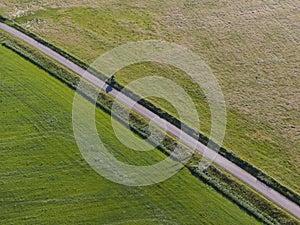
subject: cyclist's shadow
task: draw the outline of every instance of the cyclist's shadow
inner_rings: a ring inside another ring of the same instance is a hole
[[[113,90],[112,86],[108,85],[105,90],[106,92],[107,93],[111,92]]]

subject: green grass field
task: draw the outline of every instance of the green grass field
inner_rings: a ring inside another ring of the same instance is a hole
[[[129,187],[110,182],[93,171],[81,156],[80,152],[77,147],[72,132],[71,110],[74,92],[62,83],[0,45],[1,69],[0,110],[1,116],[0,139],[1,158],[0,175],[0,219],[3,224],[39,224],[54,223],[63,224],[67,223],[136,224],[257,224],[258,222],[221,195],[194,177],[185,169],[167,181],[149,187]],[[164,155],[156,149],[143,155],[139,154],[129,160],[130,150],[123,147],[113,135],[109,115],[97,109],[96,113],[97,125],[98,130],[102,133],[101,138],[114,154],[118,155],[125,161],[134,161],[139,164],[151,164],[162,159]],[[124,132],[130,132],[121,126]]]
[[[283,184],[299,193],[300,181],[298,177],[300,173],[299,138],[299,101],[298,92],[300,85],[297,73],[299,58],[297,43],[299,16],[296,12],[297,4],[292,0],[263,2],[258,0],[249,2],[245,1],[169,1],[165,3],[158,1],[138,1],[123,1],[122,4],[116,1],[70,1],[62,4],[57,1],[33,2],[15,0],[4,3],[0,6],[4,15],[13,18],[23,26],[86,62],[91,63],[104,52],[119,45],[132,41],[154,39],[172,41],[185,46],[201,56],[212,69],[222,88],[228,109],[228,123],[224,146],[243,159],[254,165]],[[161,75],[176,81],[187,90],[195,102],[200,115],[201,124],[200,128],[203,133],[208,134],[210,127],[209,111],[201,93],[181,72],[167,66],[142,64],[123,69],[117,76],[117,80],[124,85],[132,80],[149,75]],[[172,108],[163,101],[152,99],[154,103],[174,114]]]

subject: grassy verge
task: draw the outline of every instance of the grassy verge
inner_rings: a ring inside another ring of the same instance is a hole
[[[268,224],[285,223],[296,223],[295,220],[290,217],[282,211],[256,193],[247,189],[244,185],[232,178],[230,179],[224,173],[213,167],[203,173],[197,170],[197,165],[200,156],[194,154],[194,157],[190,164],[186,166],[195,176],[210,185],[237,204],[249,213],[253,215],[258,219]],[[8,46],[19,54],[38,65],[65,83],[74,88],[79,79],[68,71],[63,69],[53,62],[49,62],[47,58],[36,51],[28,49],[22,44],[14,42],[6,42],[7,47]],[[138,134],[143,137],[147,137],[148,134],[147,127],[144,120],[136,115],[132,114],[131,121],[132,121],[131,128]],[[174,139],[169,136],[160,147],[159,145],[159,149],[166,154],[170,153],[170,152],[176,143]],[[99,106],[109,112],[111,104],[113,100],[108,96],[102,94],[99,100]]]
[[[219,153],[223,156],[239,166],[254,176],[258,179],[279,192],[291,200],[300,205],[300,196],[294,191],[283,185],[275,179],[267,174],[262,170],[257,168],[248,162],[239,157],[231,151],[221,147]],[[147,100],[144,99],[139,101],[139,103],[179,128],[182,127],[185,132],[196,138],[201,142],[206,145],[209,140],[206,136],[196,131],[183,123],[173,116],[167,112],[157,107]],[[84,68],[88,68],[87,64],[86,64],[72,56],[64,51],[49,43],[40,38],[34,34],[23,28],[16,23],[6,20],[6,23],[16,28],[56,51],[75,63]],[[134,99],[139,99],[134,93],[127,89],[124,93]],[[123,86],[117,83],[113,85],[116,89],[121,90],[123,89]],[[91,70],[100,78],[105,80],[105,77],[96,71]],[[216,144],[212,144],[211,149],[219,149],[219,146]],[[71,81],[73,86],[77,81]],[[267,146],[263,145],[258,147],[266,148]],[[63,76],[55,75],[60,78]],[[3,22],[6,19],[2,18]],[[36,59],[32,61],[39,61]]]

